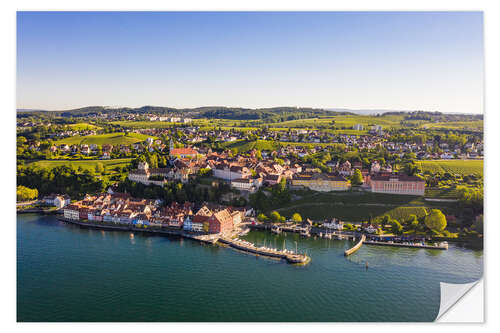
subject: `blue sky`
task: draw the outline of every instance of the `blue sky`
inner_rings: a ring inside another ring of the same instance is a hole
[[[483,113],[483,18],[481,12],[363,12],[291,12],[285,13],[251,12],[164,12],[19,12],[17,16],[17,107],[58,110],[91,105],[120,106],[134,106],[153,105],[179,107],[192,107],[212,105],[251,107],[294,106],[365,109],[426,110],[475,113]]]

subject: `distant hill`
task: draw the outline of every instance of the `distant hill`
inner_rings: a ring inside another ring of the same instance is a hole
[[[254,109],[237,107],[209,106],[194,108],[185,108],[179,109],[170,107],[150,106],[144,106],[137,108],[123,107],[113,108],[102,106],[90,106],[75,109],[55,111],[33,110],[28,111],[21,109],[18,110],[18,115],[23,116],[31,115],[35,113],[43,114],[52,116],[71,117],[79,117],[103,114],[123,113],[146,114],[150,113],[158,115],[174,114],[185,115],[195,118],[214,118],[238,120],[263,120],[275,122],[325,116],[345,114],[353,114],[348,112],[340,112],[316,108],[283,106],[283,107],[262,108]]]
[[[360,115],[372,115],[388,113],[408,113],[417,111],[415,110],[401,110],[379,109],[357,109],[335,108],[329,108],[325,110],[327,110],[337,112],[345,112],[352,113]],[[433,112],[435,111],[431,111],[429,112]]]

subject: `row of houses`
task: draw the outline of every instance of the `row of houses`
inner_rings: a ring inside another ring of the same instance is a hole
[[[134,198],[127,194],[113,192],[93,196],[89,194],[82,200],[64,207],[63,214],[66,219],[77,221],[85,221],[102,222],[141,227],[152,227],[173,229],[196,233],[216,234],[221,233],[230,233],[237,224],[241,223],[246,213],[245,209],[238,209],[226,206],[214,206],[204,205],[195,212],[195,205],[188,202],[181,204],[174,202],[167,206],[161,207],[158,201]]]

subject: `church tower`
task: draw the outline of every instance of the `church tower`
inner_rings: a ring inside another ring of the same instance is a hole
[[[174,148],[174,144],[172,138],[170,140],[169,152],[172,153],[172,151]]]

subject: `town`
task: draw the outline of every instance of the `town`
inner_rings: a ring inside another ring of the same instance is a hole
[[[178,229],[188,232],[232,233],[235,227],[248,217],[255,223],[281,223],[293,221],[293,215],[317,225],[333,220],[347,221],[341,229],[345,231],[364,231],[372,234],[430,236],[446,239],[482,237],[482,169],[483,141],[478,116],[452,115],[424,112],[402,113],[365,116],[311,109],[285,109],[254,112],[268,120],[238,120],[219,118],[203,118],[208,115],[227,116],[228,110],[189,111],[177,112],[172,111],[144,112],[105,110],[91,110],[48,115],[43,112],[19,113],[18,118],[18,192],[20,201],[48,204],[64,210],[65,218],[128,224]],[[446,221],[435,227],[429,227],[425,221],[432,211],[441,211]],[[105,192],[122,193],[142,199],[110,202],[110,197],[99,194]],[[20,204],[19,209],[29,211],[32,205]],[[280,124],[274,116],[287,114]],[[207,208],[206,221],[198,216]]]

